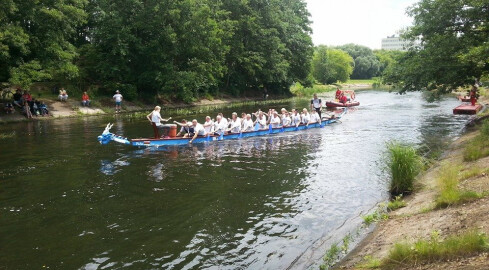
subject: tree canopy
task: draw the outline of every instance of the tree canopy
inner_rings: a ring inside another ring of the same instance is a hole
[[[338,82],[336,81],[346,82],[350,77],[353,71],[353,64],[354,66],[353,58],[347,53],[343,51],[338,49],[330,48],[321,45],[315,48],[315,50],[312,62],[312,73],[314,78],[318,81],[323,84],[330,84]]]
[[[419,45],[412,48],[405,54],[399,57],[399,63],[385,78],[387,82],[397,83],[403,86],[403,91],[426,89],[430,90],[437,89],[443,92],[448,92],[458,87],[473,84],[473,80],[489,73],[489,2],[480,0],[460,0],[456,1],[444,0],[422,0],[407,11],[414,19],[414,26],[406,32],[403,36],[408,39],[421,41]]]
[[[180,1],[164,0],[96,0],[35,1],[8,0],[0,2],[0,81],[8,81],[27,87],[33,82],[42,80],[81,81],[86,87],[96,86],[104,91],[112,91],[116,88],[123,90],[128,97],[160,95],[168,98],[189,101],[206,94],[222,91],[235,94],[239,94],[250,89],[265,87],[272,92],[285,92],[293,81],[305,81],[309,75],[313,50],[309,17],[305,2],[301,0],[258,0],[254,1],[238,0],[219,1],[213,0],[184,0]]]
[[[337,48],[347,52],[354,60],[354,64],[355,64],[353,72],[351,76],[352,79],[369,79],[377,75],[379,71],[380,65],[379,61],[370,48],[363,46],[355,44],[348,44],[337,47]]]

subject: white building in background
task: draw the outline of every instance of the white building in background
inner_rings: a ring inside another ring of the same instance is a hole
[[[401,39],[400,37],[396,37],[395,35],[382,39],[381,48],[381,49],[388,50],[395,50],[406,51],[412,44],[410,41]]]

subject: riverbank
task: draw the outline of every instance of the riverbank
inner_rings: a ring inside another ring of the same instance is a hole
[[[420,241],[440,243],[447,239],[473,232],[489,235],[489,157],[483,157],[470,162],[467,154],[481,133],[480,126],[470,129],[452,144],[440,160],[420,177],[417,182],[418,187],[415,193],[405,198],[406,206],[389,213],[386,220],[380,222],[372,232],[351,252],[338,264],[333,268],[338,269],[489,269],[489,256],[487,242],[484,250],[477,252],[464,252],[443,258],[439,258],[433,255],[430,259],[424,259],[393,262],[394,253],[398,253],[402,243],[406,247],[410,247],[407,252],[417,253],[426,252],[435,252],[434,250],[426,251],[420,249]],[[456,196],[464,194],[460,200],[446,205],[441,204],[441,194],[445,191],[444,182],[446,178],[455,183]],[[486,151],[480,148],[475,151]],[[452,176],[446,176],[450,171]]]
[[[79,101],[70,100],[63,102],[53,99],[43,98],[41,99],[48,107],[50,116],[38,116],[28,120],[21,112],[19,108],[16,108],[15,112],[11,114],[0,113],[0,123],[8,123],[26,121],[30,121],[43,120],[57,118],[75,117],[95,115],[100,115],[115,114],[113,101],[108,98],[104,98],[94,103],[89,107],[81,106]],[[278,96],[265,100],[260,97],[252,98],[248,97],[244,98],[225,98],[209,100],[203,99],[189,104],[183,103],[171,103],[161,104],[163,111],[187,108],[197,108],[209,106],[225,106],[232,105],[236,106],[247,103],[270,103],[279,102],[291,97]],[[138,102],[123,101],[122,106],[122,113],[149,112],[154,109],[155,104],[145,104]]]

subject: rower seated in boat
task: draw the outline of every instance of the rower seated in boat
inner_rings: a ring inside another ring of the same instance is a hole
[[[160,112],[161,108],[160,106],[155,106],[154,110],[149,114],[146,116],[147,118],[150,122],[153,128],[154,134],[154,138],[156,139],[160,138],[159,131],[163,126],[161,123],[161,121],[167,122],[168,121],[172,118],[171,117],[167,119],[163,119],[161,116]]]
[[[320,117],[318,113],[316,112],[318,111],[312,110],[310,116],[310,120],[308,124],[320,123]]]
[[[192,123],[187,122],[187,120],[183,119],[182,122],[173,121],[173,123],[177,124],[177,125],[181,126],[181,128],[179,132],[177,133],[176,137],[180,137],[183,136],[184,138],[189,137],[189,134],[194,133],[194,129],[193,128]]]
[[[213,126],[214,134],[214,135],[219,136],[223,134],[227,128],[227,124],[223,121],[221,115],[217,115],[216,117],[216,121],[214,123],[214,128]]]
[[[282,118],[282,125],[283,127],[287,127],[290,126],[291,122],[291,118],[289,114],[289,112],[285,112],[285,114]]]
[[[214,122],[211,118],[210,116],[206,116],[206,120],[204,124],[203,124],[205,131],[206,135],[211,134],[212,134],[212,131],[214,126]]]
[[[346,104],[349,100],[346,95],[342,94],[341,95],[339,101],[340,102],[344,104]]]
[[[296,109],[292,109],[291,120],[291,126],[295,126],[298,127],[300,125],[301,121],[301,116]]]
[[[305,125],[307,125],[310,121],[310,115],[307,110],[308,109],[304,108],[302,113],[301,116],[301,123]]]
[[[191,143],[198,137],[196,136],[204,136],[205,134],[205,130],[203,125],[199,123],[198,123],[196,119],[193,119],[192,122],[192,124],[194,132],[191,136],[193,138],[188,142]]]
[[[272,114],[270,118],[270,123],[272,126],[272,128],[279,128],[281,125],[281,120],[279,116],[277,111],[273,110]]]
[[[335,94],[335,99],[338,100],[340,99],[342,92],[338,87],[337,90]]]
[[[245,132],[253,131],[254,129],[254,123],[251,118],[251,116],[250,114],[246,114],[246,119],[243,120],[242,131]]]
[[[241,121],[239,117],[237,117],[237,113],[233,112],[232,114],[232,118],[230,121],[230,128],[226,131],[229,133],[240,133],[241,131]]]
[[[259,129],[266,129],[267,123],[267,119],[266,114],[262,113],[264,112],[260,110],[255,115],[257,118],[255,122],[259,124]]]

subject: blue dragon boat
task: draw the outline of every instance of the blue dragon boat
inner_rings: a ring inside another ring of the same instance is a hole
[[[237,139],[260,136],[264,136],[272,134],[305,130],[315,128],[321,128],[325,126],[336,122],[346,113],[347,109],[345,108],[340,114],[329,119],[323,119],[321,123],[316,123],[308,125],[299,125],[299,126],[272,128],[270,124],[269,129],[257,129],[256,126],[254,131],[229,134],[217,136],[219,135],[198,136],[193,142],[193,144],[224,140]],[[111,133],[110,130],[112,126],[109,122],[102,134],[98,136],[98,140],[102,145],[106,145],[112,141],[123,144],[139,147],[156,147],[165,146],[184,145],[188,144],[191,138],[176,137],[174,138],[162,138],[158,139],[152,138],[142,138],[132,139]]]

